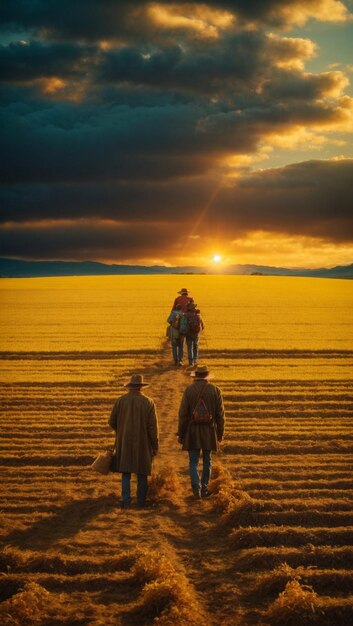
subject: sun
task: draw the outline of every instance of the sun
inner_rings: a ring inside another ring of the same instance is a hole
[[[222,257],[218,254],[214,254],[212,258],[213,262],[218,263],[220,263],[222,259]]]

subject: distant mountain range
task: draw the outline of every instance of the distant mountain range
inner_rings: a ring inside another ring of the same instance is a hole
[[[329,268],[311,269],[297,268],[293,269],[260,265],[233,265],[220,268],[202,268],[194,266],[175,267],[157,266],[123,265],[111,265],[95,262],[37,261],[27,261],[2,258],[0,262],[0,278],[19,277],[89,276],[106,275],[150,275],[157,274],[161,275],[172,274],[213,274],[291,276],[315,277],[332,278],[353,278],[353,264]]]

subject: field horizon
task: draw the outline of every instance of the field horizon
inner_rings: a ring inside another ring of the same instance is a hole
[[[185,265],[181,266],[151,265],[137,265],[109,263],[94,261],[44,261],[40,260],[34,261],[0,258],[0,278],[59,277],[119,275],[190,275],[194,274],[219,275],[247,275],[260,274],[264,276],[296,276],[332,278],[353,278],[353,264],[323,266],[305,267],[285,267],[250,263],[246,264],[224,264],[221,260],[217,262],[212,261],[206,266]]]
[[[5,626],[156,625],[192,626],[203,622],[216,626],[348,626],[353,620],[353,483],[351,470],[353,459],[353,336],[353,283],[334,279],[228,276],[171,276],[6,279],[0,282],[1,302],[1,468],[3,479],[1,538],[0,620]],[[227,422],[221,454],[215,455],[210,499],[193,501],[188,480],[187,456],[176,443],[177,415],[182,392],[190,382],[190,371],[172,366],[170,346],[165,337],[166,319],[178,290],[187,286],[201,310],[206,328],[200,340],[200,362],[208,364],[224,397]],[[160,426],[160,448],[150,482],[149,509],[119,510],[120,483],[117,475],[98,476],[88,469],[95,456],[114,440],[107,423],[113,403],[132,373],[142,373],[150,385],[145,393],[156,401]]]

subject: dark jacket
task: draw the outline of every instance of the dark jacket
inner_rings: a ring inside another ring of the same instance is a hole
[[[153,453],[158,450],[158,424],[155,405],[152,399],[133,389],[119,398],[114,405],[108,424],[116,431],[116,450],[115,469],[119,472],[130,472],[138,474],[151,475]]]
[[[222,440],[223,436],[225,419],[223,401],[221,391],[218,387],[210,383],[204,379],[195,379],[194,383],[187,387],[183,395],[179,411],[179,418],[178,435],[182,442],[182,449],[187,450],[200,449],[217,451],[218,447],[218,442]],[[213,419],[209,424],[198,424],[193,421],[192,416],[200,391],[204,388],[202,397]]]
[[[202,330],[204,330],[204,323],[200,314],[200,310],[199,309],[195,309],[190,311],[189,311],[185,314],[186,318],[187,329],[186,334],[187,338],[193,339],[197,337]],[[199,322],[199,326],[200,330],[197,332],[193,332],[190,323],[195,317],[197,318]]]

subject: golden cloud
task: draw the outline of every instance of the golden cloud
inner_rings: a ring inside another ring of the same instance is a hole
[[[289,236],[283,233],[266,232],[259,230],[233,240],[229,258],[231,258],[233,263],[254,263],[256,258],[256,264],[275,265],[289,267],[301,267],[308,266],[312,268],[326,267],[341,264],[351,264],[353,257],[353,244],[335,243],[322,239],[304,236]]]
[[[296,24],[302,26],[311,18],[324,22],[346,22],[350,20],[351,16],[345,4],[339,0],[307,0],[304,2],[300,0],[294,4],[286,5],[276,4],[274,11],[276,14],[280,15],[284,22],[290,25]]]
[[[48,78],[45,78],[41,79],[42,91],[44,94],[48,94],[50,95],[54,94],[58,91],[62,90],[66,85],[68,83],[62,79],[58,77],[52,77]]]
[[[304,127],[293,127],[290,131],[279,134],[274,133],[268,136],[266,145],[264,145],[263,150],[265,154],[276,148],[291,150],[319,150],[324,146],[329,144],[331,145],[342,146],[346,144],[345,140],[333,138]]]
[[[146,12],[148,17],[153,24],[165,29],[180,29],[193,32],[201,37],[213,39],[220,37],[220,32],[229,28],[234,24],[234,15],[226,11],[216,10],[206,5],[184,4],[165,4],[153,3],[147,6]]]
[[[305,38],[300,38],[280,37],[272,33],[267,34],[269,55],[272,59],[276,67],[291,70],[302,70],[306,61],[314,56],[317,52],[318,47],[312,40]]]

